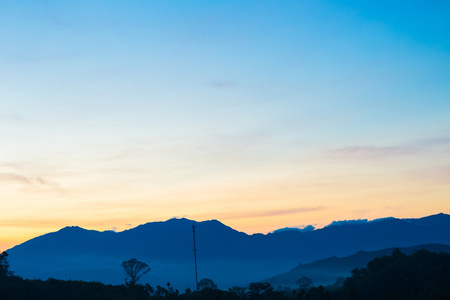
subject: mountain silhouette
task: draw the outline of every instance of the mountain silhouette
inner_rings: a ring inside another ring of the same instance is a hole
[[[290,269],[299,263],[307,263],[333,256],[347,256],[361,250],[372,251],[393,247],[408,247],[423,244],[436,243],[450,245],[450,216],[444,213],[419,219],[403,219],[387,218],[364,223],[333,226],[306,232],[290,230],[266,234],[257,234],[249,235],[235,230],[215,220],[200,222],[184,219],[173,219],[163,222],[151,222],[122,232],[85,230],[79,227],[66,227],[58,231],[37,237],[8,250],[12,270],[24,278],[50,278],[95,281],[118,284],[124,282],[125,276],[120,266],[121,262],[133,258],[146,262],[153,269],[141,280],[152,285],[165,285],[168,281],[178,289],[195,288],[192,229],[192,225],[196,225],[196,242],[199,278],[212,278],[222,289],[235,285],[245,285],[253,281],[259,281]]]
[[[359,251],[352,255],[344,257],[337,257],[335,256],[320,260],[307,264],[301,264],[289,271],[272,277],[268,279],[264,280],[264,282],[268,282],[275,287],[280,286],[293,288],[297,288],[297,280],[304,276],[311,278],[315,286],[321,285],[325,286],[330,285],[335,283],[338,277],[347,277],[351,276],[351,271],[355,268],[365,268],[368,262],[377,257],[386,255],[390,256],[395,248],[382,249],[382,250],[366,252],[367,251]],[[424,249],[437,253],[442,252],[450,253],[450,246],[439,244],[429,244],[410,247],[403,247],[397,248],[403,253],[409,255],[419,250]]]

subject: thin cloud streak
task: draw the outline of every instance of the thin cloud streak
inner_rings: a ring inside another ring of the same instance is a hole
[[[317,207],[307,207],[292,209],[267,210],[260,211],[240,212],[228,212],[215,214],[211,214],[220,219],[247,219],[252,218],[269,217],[295,214],[309,212],[325,210],[325,208],[319,206]]]
[[[361,145],[352,145],[330,150],[326,153],[326,157],[333,158],[360,159],[386,159],[404,157],[423,154],[429,151],[441,151],[448,152],[448,146],[450,146],[450,137],[446,136],[440,136],[442,137],[427,138],[421,139],[407,143],[389,146]]]
[[[32,184],[32,180],[31,180],[25,176],[12,173],[0,173],[0,181],[6,181],[13,182],[25,185],[30,185]]]
[[[10,173],[0,173],[0,181],[12,181],[23,184],[30,185],[37,184],[47,186],[54,186],[52,187],[58,186],[58,185],[42,178],[43,177],[35,176],[26,176],[18,174]]]
[[[39,176],[27,176],[20,174],[8,172],[3,172],[5,173],[0,173],[0,182],[10,182],[18,184],[24,186],[42,188],[49,188],[54,190],[60,193],[64,193],[63,189],[61,188],[59,184],[50,181]]]
[[[376,159],[384,158],[388,158],[415,154],[419,151],[413,147],[403,146],[398,146],[382,147],[372,146],[352,146],[336,149],[329,152],[329,155],[333,157],[351,158],[366,159],[371,159],[378,158]]]

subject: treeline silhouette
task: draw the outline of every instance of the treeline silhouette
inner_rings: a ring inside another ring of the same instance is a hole
[[[325,300],[375,299],[450,299],[450,253],[436,253],[425,250],[420,250],[408,256],[395,249],[391,255],[376,258],[369,262],[366,268],[357,268],[352,271],[351,277],[337,281],[335,285],[324,287],[310,287],[310,284],[299,284],[299,289],[280,288],[274,289],[269,283],[261,282],[252,283],[245,287],[234,287],[227,290],[220,290],[210,278],[199,281],[199,291],[193,291],[189,289],[182,292],[175,289],[168,283],[165,287],[159,286],[153,287],[148,284],[127,283],[122,285],[111,285],[98,282],[68,281],[52,279],[44,280],[29,280],[14,275],[9,268],[6,251],[0,254],[0,299],[10,300],[33,299],[39,300],[68,299],[123,300],[186,299],[250,299],[294,299]],[[305,282],[305,277],[299,283]]]
[[[333,293],[334,298],[339,299],[434,299],[450,299],[450,254],[442,252],[437,253],[422,249],[408,256],[400,252],[399,249],[394,249],[392,255],[379,257],[374,259],[368,263],[366,268],[354,269],[351,277],[346,279],[342,287]]]

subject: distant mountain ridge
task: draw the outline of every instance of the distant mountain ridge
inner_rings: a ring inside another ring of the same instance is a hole
[[[152,222],[122,232],[85,230],[79,227],[68,227],[30,240],[9,250],[11,267],[17,274],[27,278],[48,278],[75,279],[100,281],[108,283],[123,283],[124,276],[119,264],[133,257],[146,262],[153,268],[151,272],[141,280],[154,284],[164,284],[169,281],[177,288],[194,287],[192,225],[196,225],[198,269],[200,278],[206,277],[212,278],[222,289],[233,285],[245,285],[252,281],[258,281],[286,271],[301,262],[306,263],[333,256],[347,256],[361,250],[370,251],[393,247],[406,247],[424,244],[436,243],[450,245],[450,215],[439,214],[419,219],[400,219],[390,218],[372,222],[327,227],[312,231],[282,231],[273,233],[248,235],[233,229],[215,220],[200,222],[184,219],[173,219],[163,222]]]

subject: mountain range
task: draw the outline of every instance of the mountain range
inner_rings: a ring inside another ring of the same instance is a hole
[[[50,278],[95,281],[117,284],[124,282],[125,275],[120,266],[121,262],[133,258],[146,262],[153,269],[140,280],[155,285],[164,285],[169,281],[176,289],[195,288],[192,224],[196,226],[196,241],[199,278],[212,278],[220,288],[226,288],[236,285],[246,285],[251,282],[263,280],[291,269],[300,263],[305,264],[335,256],[348,256],[360,251],[373,251],[395,247],[406,247],[434,243],[450,245],[450,216],[444,213],[417,219],[403,219],[389,218],[360,223],[344,223],[310,231],[284,230],[267,234],[257,234],[249,235],[235,230],[215,220],[200,222],[184,219],[173,219],[163,222],[151,222],[122,232],[85,230],[79,227],[66,227],[58,231],[37,237],[8,250],[11,268],[16,274],[25,278],[45,279]]]

